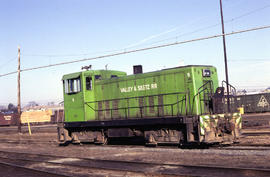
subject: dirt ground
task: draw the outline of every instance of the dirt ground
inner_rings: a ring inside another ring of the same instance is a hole
[[[32,127],[32,136],[29,135],[27,127],[22,127],[22,134],[18,134],[16,127],[5,127],[0,128],[0,151],[4,151],[32,153],[38,153],[56,155],[61,155],[67,157],[92,158],[96,159],[117,160],[150,162],[171,164],[192,165],[214,165],[230,167],[255,168],[263,168],[270,169],[270,164],[269,160],[270,154],[270,150],[237,150],[215,149],[180,149],[176,147],[161,147],[151,148],[143,146],[113,145],[108,145],[104,146],[91,144],[77,145],[59,146],[57,140],[56,125],[45,125],[47,126]],[[270,146],[270,135],[264,135],[262,136],[243,136],[240,140],[240,145],[262,145]],[[244,129],[243,132],[262,131],[270,131],[270,127],[263,127],[259,128],[255,128]]]

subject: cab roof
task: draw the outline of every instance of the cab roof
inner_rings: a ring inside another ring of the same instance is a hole
[[[68,74],[64,75],[62,78],[62,80],[77,78],[81,76],[82,74],[89,75],[100,75],[113,74],[117,74],[122,76],[127,74],[126,73],[121,71],[111,70],[87,70],[89,71],[84,71]]]
[[[121,76],[126,75],[126,73],[121,71],[111,70],[87,70],[89,71],[84,71],[68,74],[64,75],[62,78],[62,80],[70,79],[74,78],[78,78],[82,73],[89,74],[97,75],[99,74],[103,75],[101,74],[110,74],[110,73],[112,74],[117,73],[123,75]],[[201,67],[214,67],[210,65],[185,65],[187,66],[182,66],[170,68],[168,68],[160,70],[148,72],[146,73],[151,73],[161,71],[171,70],[173,69],[184,68]]]

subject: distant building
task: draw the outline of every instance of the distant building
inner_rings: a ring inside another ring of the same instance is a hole
[[[0,106],[0,111],[3,110],[8,109],[4,106]]]
[[[248,92],[244,89],[242,90],[237,90],[236,95],[246,95],[247,93]]]
[[[263,92],[268,93],[270,92],[270,87],[266,88]]]
[[[265,88],[267,89],[241,89],[237,90],[236,95],[248,95],[257,94],[266,93],[270,93],[270,87]]]

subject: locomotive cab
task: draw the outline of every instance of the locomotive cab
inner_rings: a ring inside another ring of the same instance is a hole
[[[116,71],[102,70],[98,70],[94,71],[90,70],[71,74],[64,75],[62,79],[63,81],[64,104],[65,116],[65,122],[73,122],[88,121],[95,120],[95,114],[96,104],[94,103],[97,95],[99,94],[95,88],[95,84],[103,80],[120,77],[127,75],[125,72]]]

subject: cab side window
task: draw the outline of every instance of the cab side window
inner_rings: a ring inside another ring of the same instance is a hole
[[[95,75],[95,79],[98,80],[102,79],[101,75]]]
[[[86,90],[92,90],[92,77],[86,77]]]
[[[64,80],[63,82],[64,86],[65,93],[68,94],[74,94],[80,92],[81,92],[81,82],[80,77],[77,78]]]

